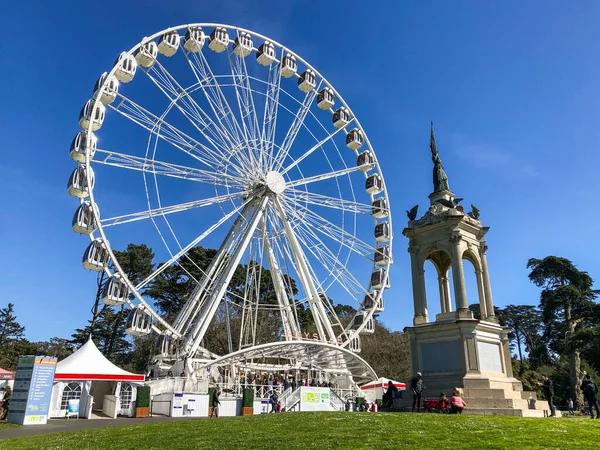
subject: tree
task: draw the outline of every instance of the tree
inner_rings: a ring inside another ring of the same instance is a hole
[[[581,365],[580,352],[585,347],[590,335],[595,330],[590,330],[593,318],[597,308],[595,301],[598,292],[592,289],[593,281],[587,272],[579,271],[569,259],[553,256],[549,256],[541,260],[533,258],[528,261],[527,266],[531,271],[529,278],[535,285],[543,289],[540,298],[540,306],[545,327],[545,332],[544,336],[549,342],[551,349],[559,354],[567,353],[569,360],[570,395],[575,401],[577,407],[583,404],[583,396],[579,389],[581,378]]]
[[[4,348],[9,342],[22,339],[25,331],[25,327],[20,325],[17,321],[14,312],[14,303],[8,303],[7,307],[0,309],[0,348]]]
[[[125,329],[126,317],[115,312],[110,306],[104,305],[99,311],[92,327],[93,320],[89,320],[87,326],[83,328],[77,328],[72,336],[70,343],[79,347],[87,342],[90,336],[98,348],[106,357],[115,361],[121,356],[130,351],[131,345],[124,330]],[[116,327],[119,332],[113,338],[113,332]],[[112,353],[109,355],[108,351],[112,341]]]
[[[375,333],[371,335],[361,335],[361,351],[359,355],[370,365],[379,376],[390,378],[399,381],[410,381],[410,348],[408,336],[399,332],[393,332],[377,321],[375,321]]]
[[[521,364],[519,368],[523,368],[523,350],[527,351],[530,355],[541,345],[542,319],[540,310],[534,306],[528,305],[509,305],[504,308],[498,310],[497,316],[503,325],[511,329],[511,333],[509,337],[514,343],[518,353]]]

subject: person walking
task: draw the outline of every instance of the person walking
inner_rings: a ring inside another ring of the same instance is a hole
[[[568,409],[568,414],[570,415],[574,415],[574,407],[573,402],[571,398],[569,398],[567,403]]]
[[[211,414],[209,418],[213,418],[213,414],[218,419],[218,415],[220,403],[220,396],[221,392],[218,385],[213,394],[212,403],[212,409]]]
[[[421,404],[421,399],[423,388],[423,381],[421,372],[417,372],[416,376],[411,380],[411,388],[413,396],[412,412],[415,412],[415,407],[417,407],[417,412],[420,412]]]
[[[598,388],[595,382],[591,379],[591,375],[587,374],[581,385],[581,389],[588,404],[589,405],[590,415],[592,419],[594,418],[593,409],[596,408],[596,418],[600,420],[600,413],[598,401]]]
[[[540,383],[539,386],[542,387],[543,392],[547,400],[550,410],[550,417],[556,417],[553,401],[554,391],[553,381],[548,378],[548,376],[543,375],[543,383]]]

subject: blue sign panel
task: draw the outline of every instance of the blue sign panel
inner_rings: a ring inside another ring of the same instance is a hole
[[[24,356],[19,359],[9,414],[8,421],[12,423],[25,425],[42,424],[47,423],[50,405],[53,382],[57,363],[57,359],[53,357],[43,356]]]

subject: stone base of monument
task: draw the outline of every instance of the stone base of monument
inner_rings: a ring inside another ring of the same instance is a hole
[[[463,392],[462,396],[466,403],[465,413],[481,415],[505,415],[527,417],[542,417],[549,415],[547,402],[541,400],[537,401],[536,394],[523,391],[522,383],[513,377],[507,334],[507,330],[494,321],[463,319],[457,314],[453,318],[449,315],[438,321],[406,328],[405,332],[410,338],[412,375],[422,372],[425,389],[422,398],[439,398],[442,392],[451,397],[454,388],[462,388]],[[412,399],[409,385],[404,399],[396,399],[393,410],[411,410]]]

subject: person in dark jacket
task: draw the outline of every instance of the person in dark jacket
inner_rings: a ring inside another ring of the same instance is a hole
[[[219,387],[217,387],[214,392],[213,394],[212,401],[212,409],[211,414],[209,418],[213,418],[213,414],[217,419],[219,415],[220,397],[221,392]]]
[[[413,396],[412,412],[415,412],[415,407],[417,407],[417,411],[420,412],[421,404],[421,399],[423,388],[423,383],[422,374],[418,371],[416,375],[411,381],[411,388]]]
[[[550,417],[556,417],[553,401],[554,391],[553,382],[547,376],[543,376],[543,383],[540,383],[540,387],[542,387],[543,392],[548,402],[549,407],[551,412]]]
[[[593,409],[596,408],[596,418],[600,420],[600,413],[598,401],[598,388],[595,382],[591,379],[591,375],[587,374],[581,385],[581,389],[586,400],[589,406],[591,418],[594,419]]]
[[[390,407],[388,406],[393,406],[393,399],[397,397],[398,395],[398,390],[391,380],[389,380],[388,383],[388,387],[386,393],[382,395],[384,396],[382,398],[383,406]]]

